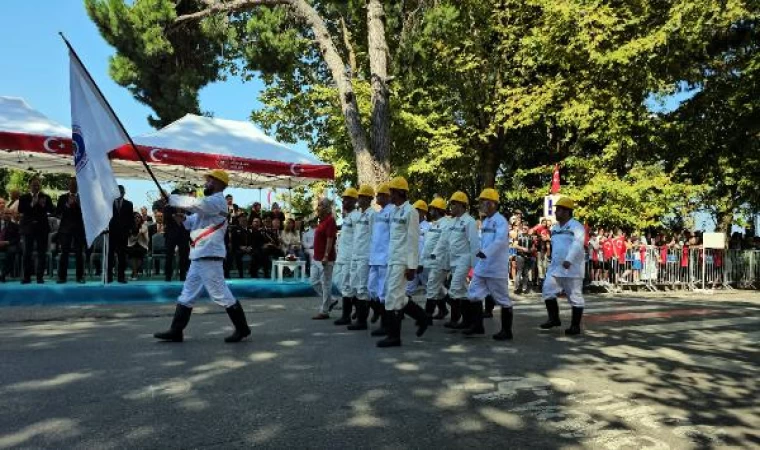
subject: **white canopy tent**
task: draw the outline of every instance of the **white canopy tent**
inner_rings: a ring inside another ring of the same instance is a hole
[[[227,170],[231,176],[230,187],[251,188],[289,188],[319,180],[330,180],[334,178],[334,168],[311,156],[297,152],[267,136],[251,123],[188,115],[160,130],[134,139],[140,153],[147,161],[159,181],[173,182],[198,179],[199,175],[209,169],[220,168]],[[1,166],[33,171],[63,173],[74,173],[70,129],[51,120],[29,106],[23,99],[0,96],[0,162]],[[131,146],[125,145],[110,153],[115,176],[128,179],[151,179]]]

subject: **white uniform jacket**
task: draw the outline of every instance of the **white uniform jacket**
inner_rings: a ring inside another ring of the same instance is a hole
[[[394,210],[391,216],[390,241],[388,265],[404,265],[408,269],[417,269],[419,264],[418,246],[419,244],[419,217],[417,211],[407,202],[406,202]]]
[[[437,246],[441,239],[444,232],[444,227],[448,225],[448,219],[444,217],[435,221],[431,222],[429,227],[425,235],[424,244],[420,256],[421,265],[422,265],[426,268],[436,268],[440,266],[443,258],[436,255],[435,259],[431,258],[431,255],[435,254]]]
[[[449,260],[451,268],[460,266],[473,267],[475,263],[475,256],[480,246],[478,232],[475,220],[467,212],[461,216],[453,219],[450,229],[449,240]]]
[[[355,210],[344,216],[338,239],[336,262],[336,264],[350,264],[352,258],[351,257],[353,251],[354,233],[354,222],[358,216],[358,212]]]
[[[363,212],[357,210],[358,214],[354,223],[354,236],[352,261],[358,261],[367,264],[369,263],[373,223],[376,212],[370,206]]]
[[[509,263],[509,226],[507,221],[500,213],[496,212],[493,216],[484,219],[481,226],[480,250],[486,257],[485,259],[477,258],[474,270],[474,275],[485,278],[508,278],[510,264]]]
[[[420,222],[419,227],[419,243],[418,250],[420,261],[423,261],[422,254],[424,249],[424,245],[427,231],[430,229],[431,225],[430,221],[425,220]]]
[[[449,243],[451,228],[454,219],[449,217],[444,217],[435,222],[440,230],[440,236],[437,243],[434,248],[432,254],[428,258],[430,261],[430,267],[442,270],[450,270]],[[433,260],[432,255],[436,255]]]
[[[210,196],[199,198],[177,195],[170,195],[169,204],[174,207],[185,210],[191,213],[183,223],[186,229],[190,230],[190,238],[192,243],[189,258],[193,260],[210,257],[224,258],[226,254],[224,239],[227,229],[227,204],[223,194],[219,192]]]
[[[563,225],[555,224],[551,230],[551,262],[548,271],[555,277],[584,278],[585,262],[585,253],[584,249],[585,237],[585,227],[575,219],[571,219]],[[571,263],[570,269],[565,269],[562,264],[566,261]]]
[[[388,253],[390,238],[390,230],[391,214],[396,209],[395,205],[389,203],[385,207],[375,214],[373,223],[369,265],[386,266],[388,263]]]

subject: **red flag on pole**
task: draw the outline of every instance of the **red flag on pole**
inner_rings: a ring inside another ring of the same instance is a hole
[[[560,184],[559,165],[555,163],[555,166],[552,178],[551,189],[551,194],[555,194],[559,193],[560,189]]]

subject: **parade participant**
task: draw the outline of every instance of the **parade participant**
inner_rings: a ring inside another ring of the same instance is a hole
[[[358,192],[358,206],[356,219],[354,223],[354,232],[353,251],[350,269],[350,282],[357,313],[356,322],[348,326],[348,330],[366,330],[370,307],[369,302],[370,298],[368,289],[369,267],[371,236],[375,213],[371,206],[374,195],[374,189],[368,185],[361,185]]]
[[[354,223],[357,219],[359,214],[356,210],[356,204],[358,197],[358,192],[354,187],[349,187],[343,192],[342,197],[343,221],[338,238],[337,255],[335,271],[337,278],[333,281],[337,284],[342,296],[342,316],[333,323],[336,325],[347,325],[351,324],[351,314],[353,303],[353,291],[351,287],[351,273],[350,269],[353,253],[354,231]]]
[[[169,196],[169,205],[193,214],[185,217],[183,224],[190,232],[191,241],[190,266],[176,308],[174,318],[169,330],[153,334],[158,339],[176,342],[183,342],[183,331],[189,321],[194,303],[205,288],[212,300],[224,307],[235,328],[233,333],[224,339],[226,343],[238,342],[251,334],[242,306],[233,296],[224,279],[223,262],[226,255],[224,240],[228,223],[227,218],[228,211],[223,192],[229,182],[229,176],[225,171],[217,169],[209,172],[205,175],[204,198],[194,198],[189,196],[173,195]]]
[[[581,333],[580,327],[584,305],[582,289],[585,267],[585,255],[584,251],[585,229],[582,224],[572,218],[573,211],[575,207],[574,201],[567,197],[561,197],[555,205],[555,214],[557,221],[551,231],[551,262],[543,285],[542,296],[546,305],[549,320],[539,326],[543,329],[549,329],[554,327],[561,326],[557,296],[564,291],[572,308],[571,327],[565,330],[565,335],[577,335]]]
[[[332,276],[336,257],[335,244],[337,236],[337,227],[333,215],[333,204],[329,199],[324,198],[319,201],[317,211],[320,222],[314,233],[314,255],[310,275],[310,281],[317,294],[321,299],[319,313],[312,319],[317,320],[329,319],[329,313],[332,308]]]
[[[472,313],[472,326],[462,333],[466,335],[484,334],[483,319],[483,303],[487,296],[491,296],[495,302],[501,306],[501,331],[492,337],[496,340],[509,340],[513,339],[512,330],[513,313],[512,304],[508,292],[509,258],[508,250],[509,246],[509,226],[506,219],[498,212],[499,196],[495,189],[485,188],[479,196],[480,210],[485,216],[481,226],[481,233],[479,249],[476,255],[477,259],[468,291],[468,296]]]
[[[376,202],[381,209],[376,214],[373,222],[369,261],[370,267],[368,279],[368,287],[370,298],[370,306],[373,311],[372,323],[376,322],[379,317],[381,321],[380,327],[372,332],[371,336],[386,336],[385,309],[385,287],[388,259],[388,249],[390,238],[390,225],[391,215],[395,207],[390,201],[390,192],[388,184],[384,183],[377,187]]]
[[[449,269],[444,266],[445,258],[439,258],[433,257],[439,244],[443,240],[448,239],[448,229],[450,222],[445,213],[446,203],[443,198],[437,197],[430,203],[428,213],[430,220],[430,226],[427,231],[420,257],[422,266],[427,273],[427,277],[425,286],[426,298],[425,312],[428,316],[435,319],[444,319],[448,313],[444,298],[446,294],[444,283]],[[433,316],[436,306],[440,307],[438,316]],[[438,254],[448,254],[447,250],[442,247]]]
[[[406,282],[413,280],[416,274],[419,263],[418,251],[419,239],[419,219],[417,211],[407,202],[408,188],[408,182],[402,177],[395,177],[389,184],[391,201],[396,207],[391,215],[390,240],[388,251],[388,265],[386,283],[385,317],[387,336],[376,343],[379,348],[401,346],[401,320],[404,313],[415,319],[418,328],[416,334],[420,338],[428,327],[428,320],[423,309],[406,295]]]
[[[423,259],[422,254],[427,231],[430,229],[431,223],[427,220],[428,210],[428,206],[426,202],[422,200],[417,200],[412,207],[417,211],[419,218],[419,234],[418,257],[421,265],[417,268],[417,273],[414,279],[407,284],[406,290],[407,296],[413,296],[420,286],[424,288],[426,285],[429,272],[424,267],[422,264]]]
[[[451,275],[451,281],[449,291],[449,295],[451,299],[451,320],[443,325],[447,328],[458,329],[468,329],[471,324],[470,303],[467,299],[467,277],[475,262],[475,256],[479,247],[479,240],[476,222],[467,211],[469,203],[467,195],[462,192],[455,192],[451,197],[449,203],[453,217],[450,228],[448,242],[449,260]],[[458,323],[461,317],[462,322]]]

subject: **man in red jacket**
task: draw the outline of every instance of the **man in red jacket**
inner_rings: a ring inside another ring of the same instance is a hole
[[[332,202],[326,198],[322,198],[318,205],[318,215],[320,219],[320,223],[314,233],[314,257],[312,263],[310,279],[311,283],[321,300],[319,312],[313,319],[318,320],[329,319],[329,312],[332,301],[332,273],[336,258],[335,245],[337,234],[337,227],[332,212]]]

